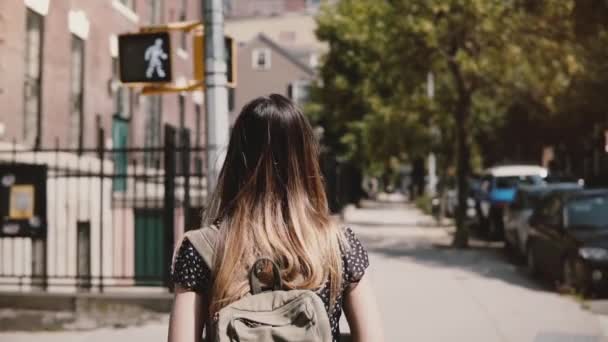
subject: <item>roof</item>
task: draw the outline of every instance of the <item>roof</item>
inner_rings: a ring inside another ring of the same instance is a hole
[[[317,23],[314,15],[303,13],[286,13],[278,16],[266,17],[228,18],[225,22],[224,32],[228,35],[234,37],[237,42],[246,42],[250,41],[256,37],[258,33],[263,33],[274,40],[290,47],[308,47],[318,52],[326,51],[328,47],[327,43],[319,41],[316,35]],[[286,33],[294,35],[292,40],[282,40],[281,38]]]
[[[533,175],[538,175],[545,178],[548,174],[548,170],[543,167],[535,165],[506,165],[504,166],[498,166],[487,169],[485,172],[486,173],[496,177],[520,176]]]
[[[265,34],[260,32],[257,37],[257,38],[268,45],[274,50],[280,54],[292,63],[307,73],[311,76],[314,76],[316,73],[314,69],[302,62],[289,52],[288,50],[277,43]]]

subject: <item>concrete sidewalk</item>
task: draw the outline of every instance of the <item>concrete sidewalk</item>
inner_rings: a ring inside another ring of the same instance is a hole
[[[446,229],[436,227],[434,221],[411,206],[391,201],[378,202],[365,202],[363,209],[350,208],[344,211],[345,222],[353,228],[370,253],[371,266],[368,271],[372,278],[384,320],[387,342],[444,342],[593,342],[606,341],[602,336],[603,326],[608,332],[608,321],[583,308],[580,303],[569,297],[561,296],[530,279],[520,270],[506,261],[498,245],[478,243],[468,250],[449,249],[450,235]],[[87,331],[31,332],[0,333],[0,342],[88,342],[167,341],[167,315],[140,326]],[[349,330],[343,321],[344,330]]]
[[[436,227],[432,219],[409,205],[388,205],[369,203],[360,209],[349,208],[344,215],[345,222],[353,228],[370,253],[372,277],[385,323],[387,341],[460,341],[475,342],[498,341],[521,342],[605,341],[602,336],[602,329],[597,317],[572,298],[561,296],[531,280],[520,270],[507,262],[496,245],[479,244],[467,250],[457,250],[448,248],[451,238],[447,229]]]

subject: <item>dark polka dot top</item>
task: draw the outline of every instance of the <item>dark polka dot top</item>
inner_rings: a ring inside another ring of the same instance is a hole
[[[350,245],[350,249],[342,251],[343,283],[342,291],[336,301],[332,315],[330,312],[330,291],[329,282],[324,285],[317,293],[325,304],[330,320],[333,338],[333,342],[338,342],[340,339],[339,323],[342,312],[344,294],[354,284],[360,281],[369,265],[368,255],[365,249],[350,228],[345,228],[345,235]],[[212,283],[212,276],[211,271],[197,251],[189,241],[185,238],[177,253],[172,273],[172,281],[185,289],[202,293],[207,293]]]

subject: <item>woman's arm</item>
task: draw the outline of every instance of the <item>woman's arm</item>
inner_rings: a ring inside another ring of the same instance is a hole
[[[186,290],[176,285],[174,302],[170,319],[168,342],[200,342],[204,323],[207,319],[208,314],[207,311],[206,298],[202,295],[193,291]]]
[[[371,285],[371,281],[366,273],[357,284],[346,293],[344,305],[344,310],[351,332],[353,342],[363,342],[365,341],[384,342],[384,334],[382,324],[375,297]]]

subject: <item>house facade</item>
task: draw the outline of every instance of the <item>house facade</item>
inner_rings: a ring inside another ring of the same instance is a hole
[[[239,77],[239,82],[234,94],[234,109],[231,115],[235,116],[246,103],[256,97],[273,93],[278,93],[292,98],[301,104],[306,100],[308,88],[315,77],[315,72],[313,68],[294,57],[289,51],[279,45],[262,33],[239,47],[238,63]]]
[[[247,102],[256,97],[273,93],[280,93],[293,99],[302,106],[308,97],[309,87],[316,78],[316,70],[320,56],[326,48],[324,44],[318,41],[314,33],[316,26],[314,16],[307,13],[288,13],[279,16],[271,17],[237,18],[227,20],[225,28],[226,34],[231,35],[238,43],[237,71],[238,75],[238,85],[232,92],[231,117],[232,121]]]

